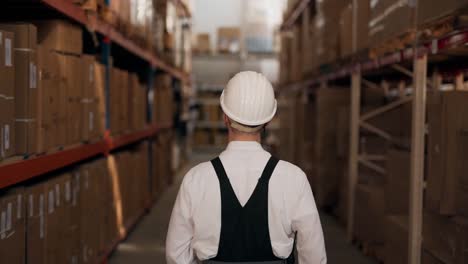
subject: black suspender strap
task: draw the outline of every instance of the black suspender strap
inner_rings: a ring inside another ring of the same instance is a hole
[[[278,159],[272,156],[271,156],[262,174],[260,179],[268,182],[270,179],[272,175],[275,168],[279,161]]]

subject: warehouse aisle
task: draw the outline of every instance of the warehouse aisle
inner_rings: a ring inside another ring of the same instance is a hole
[[[120,244],[108,262],[111,264],[130,264],[134,263],[143,264],[161,264],[165,263],[165,254],[164,249],[168,223],[170,218],[172,207],[176,197],[180,182],[183,176],[191,166],[210,159],[216,156],[217,152],[206,152],[193,156],[189,164],[182,169],[177,175],[175,184],[169,188],[155,205],[150,212],[138,225],[125,242]],[[325,235],[329,264],[339,264],[343,263],[354,264],[372,264],[376,262],[362,255],[360,251],[348,244],[346,240],[345,230],[333,217],[322,213],[321,216]]]

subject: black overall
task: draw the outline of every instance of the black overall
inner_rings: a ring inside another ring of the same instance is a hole
[[[286,260],[276,257],[273,252],[269,233],[268,210],[268,197],[269,181],[274,170],[279,160],[271,156],[257,184],[253,193],[243,208],[237,198],[223,166],[219,158],[215,158],[211,162],[215,170],[219,180],[221,196],[221,229],[219,246],[217,256],[210,260],[203,262],[208,264],[225,263],[270,263],[274,264],[287,263],[294,263],[293,256]]]

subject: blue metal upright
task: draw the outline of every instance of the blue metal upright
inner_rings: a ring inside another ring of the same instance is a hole
[[[111,70],[110,60],[111,50],[111,40],[107,37],[105,36],[102,41],[102,54],[101,61],[102,63],[105,67],[105,111],[105,125],[107,133],[110,131],[111,124],[110,123],[110,94]]]

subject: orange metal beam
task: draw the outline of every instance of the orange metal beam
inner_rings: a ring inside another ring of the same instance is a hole
[[[103,155],[121,147],[141,141],[154,135],[158,132],[158,128],[156,126],[152,126],[144,130],[113,138],[109,138],[95,143],[82,145],[42,156],[10,163],[4,165],[0,165],[0,189],[25,181],[44,174],[48,173],[96,156]]]

